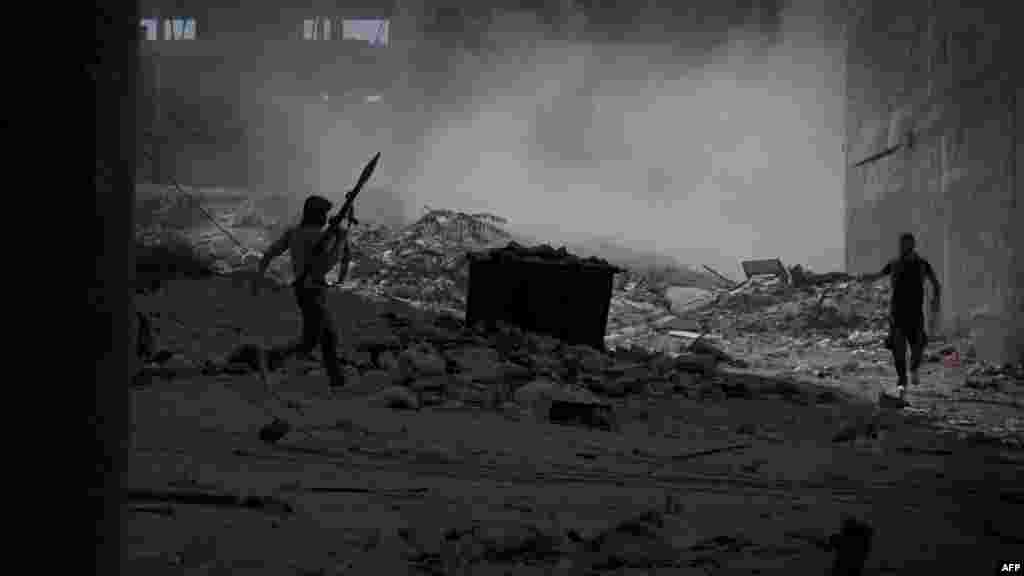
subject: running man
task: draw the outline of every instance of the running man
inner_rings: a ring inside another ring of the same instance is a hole
[[[927,340],[923,308],[925,279],[932,283],[931,313],[936,315],[940,308],[940,284],[930,263],[916,252],[914,235],[906,233],[899,237],[899,256],[888,263],[877,273],[861,275],[860,280],[872,281],[889,275],[891,283],[891,295],[889,320],[890,330],[888,344],[893,354],[898,379],[897,390],[899,398],[903,400],[907,384],[906,352],[908,343],[910,350],[910,385],[919,386],[919,370]]]

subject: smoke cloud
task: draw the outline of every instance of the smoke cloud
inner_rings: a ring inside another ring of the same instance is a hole
[[[737,277],[740,259],[774,257],[822,271],[841,268],[843,259],[843,72],[840,35],[821,1],[792,0],[764,32],[764,17],[714,19],[694,8],[687,17],[705,28],[679,30],[676,44],[570,41],[556,36],[529,14],[504,14],[491,22],[466,25],[470,31],[486,27],[485,42],[495,48],[486,55],[451,56],[430,41],[426,25],[393,22],[390,52],[402,41],[420,60],[414,81],[403,83],[401,58],[384,65],[336,57],[315,60],[319,52],[303,41],[253,42],[267,33],[250,11],[234,33],[218,20],[224,44],[260,47],[251,56],[241,49],[226,63],[200,72],[194,92],[238,102],[236,121],[245,127],[243,138],[203,149],[193,143],[175,150],[193,169],[192,182],[217,181],[229,149],[242,148],[249,189],[299,199],[313,192],[338,198],[374,151],[383,151],[381,166],[359,204],[359,215],[392,224],[419,216],[425,207],[494,213],[509,219],[511,229],[557,243],[600,237],[637,250],[655,251],[691,265],[708,264]],[[291,19],[297,32],[308,12],[266,15],[267,23]],[[721,21],[717,44],[705,41],[714,20]],[[167,56],[164,83],[171,86],[175,58]],[[378,84],[386,93],[382,102],[366,104]],[[196,70],[187,69],[178,80],[196,82]],[[426,113],[409,104],[426,104]]]
[[[797,0],[782,10],[779,33],[769,40],[749,26],[729,31],[728,40],[704,56],[702,65],[687,68],[674,64],[671,46],[571,42],[551,38],[536,21],[521,13],[498,18],[489,31],[488,40],[499,48],[494,56],[461,58],[454,67],[469,87],[466,98],[433,123],[400,189],[410,216],[426,205],[495,213],[510,219],[512,229],[566,242],[589,236],[612,238],[629,247],[661,252],[688,264],[709,264],[737,276],[739,259],[780,257],[788,264],[802,264],[821,271],[842,267],[843,77],[840,38],[820,2]]]

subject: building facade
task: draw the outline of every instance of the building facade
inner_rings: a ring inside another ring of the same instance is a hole
[[[1020,45],[1013,23],[1012,3],[984,0],[965,4],[950,0],[908,0],[904,2],[849,0],[846,6],[846,144],[845,205],[846,269],[854,274],[877,270],[895,253],[898,234],[912,231],[918,238],[919,251],[932,262],[943,285],[942,325],[947,332],[974,333],[978,355],[990,361],[1013,362],[1024,360],[1024,259],[1024,210],[1021,206],[1022,130],[1021,67],[1013,62]]]

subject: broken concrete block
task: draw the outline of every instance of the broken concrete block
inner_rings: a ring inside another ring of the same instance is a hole
[[[474,347],[455,351],[450,357],[461,373],[468,374],[478,381],[485,382],[491,382],[499,380],[502,376],[501,359],[496,350],[488,348]]]
[[[410,374],[426,376],[442,375],[447,373],[447,366],[445,360],[431,350],[420,347],[418,348],[410,348],[401,352],[398,357],[398,363],[402,370]]]
[[[559,393],[559,388],[557,384],[547,379],[539,379],[531,382],[520,387],[514,392],[513,397],[515,403],[535,413],[539,410],[546,414],[547,407],[555,396]]]
[[[666,355],[658,355],[649,364],[650,370],[656,375],[660,377],[666,376],[674,370],[676,363],[674,358]]]
[[[713,375],[717,368],[718,360],[714,355],[702,354],[683,354],[674,359],[676,369],[686,372],[708,376]]]
[[[684,315],[709,303],[714,300],[714,293],[700,288],[690,287],[670,286],[665,291],[665,296],[670,304],[670,310],[674,313],[680,315]]]
[[[529,363],[529,367],[535,374],[548,375],[548,376],[562,372],[562,364],[560,360],[551,356],[539,355],[531,355]]]

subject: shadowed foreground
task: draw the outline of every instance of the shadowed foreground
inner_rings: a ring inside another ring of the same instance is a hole
[[[848,399],[841,386],[831,392],[719,369],[714,381],[738,395],[678,384],[608,399],[616,414],[616,432],[552,424],[522,392],[489,404],[448,396],[413,409],[397,409],[359,343],[378,342],[402,331],[383,312],[401,314],[414,329],[430,333],[430,315],[335,292],[332,302],[347,358],[362,373],[344,393],[330,398],[317,362],[299,362],[270,376],[273,396],[256,373],[173,369],[134,391],[134,450],[127,482],[133,494],[129,549],[133,574],[403,574],[730,574],[828,574],[834,556],[827,543],[845,513],[862,518],[875,529],[866,573],[903,573],[940,566],[965,573],[982,573],[1019,546],[1021,451],[992,443],[970,442],[891,412],[874,416],[872,407]],[[298,322],[287,292],[254,297],[225,279],[174,281],[163,295],[140,302],[154,317],[160,343],[196,360],[222,357],[243,342],[270,344],[297,334]],[[298,428],[274,446],[259,442],[257,432],[274,414],[288,419]],[[884,433],[869,439],[871,427]]]

